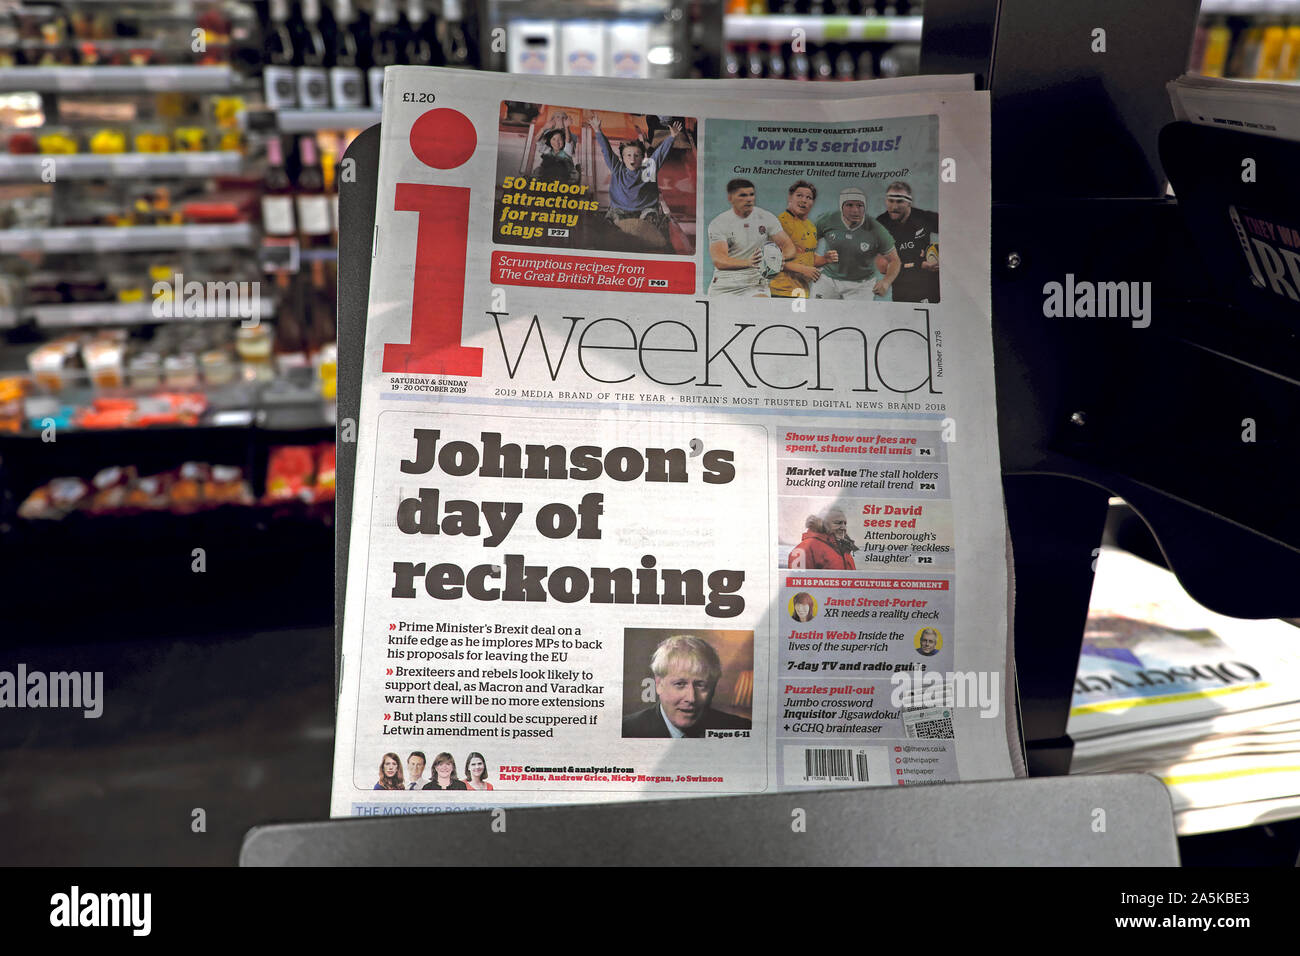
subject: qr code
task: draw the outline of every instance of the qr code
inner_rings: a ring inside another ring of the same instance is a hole
[[[939,719],[925,720],[906,725],[909,737],[924,739],[950,739],[954,737],[954,731],[951,718],[947,717]]]

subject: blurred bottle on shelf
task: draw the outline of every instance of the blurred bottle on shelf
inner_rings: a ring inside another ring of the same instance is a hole
[[[276,272],[274,278],[277,309],[273,345],[275,372],[282,377],[291,377],[295,375],[295,370],[306,369],[310,366],[304,326],[304,307],[301,294],[301,286],[289,272]]]
[[[1300,10],[1296,15],[1290,18],[1287,23],[1283,50],[1279,58],[1279,64],[1278,79],[1284,81],[1295,81],[1300,78]]]
[[[1225,17],[1219,16],[1212,21],[1208,29],[1204,58],[1200,71],[1208,76],[1221,77],[1225,75],[1232,38],[1232,32]]]
[[[383,94],[383,71],[385,67],[399,64],[404,44],[404,35],[396,0],[375,0],[375,7],[370,56],[371,65],[368,72],[370,103],[375,108],[382,106]]]
[[[0,68],[7,68],[24,65],[24,60],[20,43],[20,35],[15,12],[6,7],[0,9]]]
[[[864,49],[860,54],[857,61],[857,71],[856,78],[859,80],[868,80],[876,78],[876,73],[874,65],[874,60],[870,50]]]
[[[330,139],[320,145],[322,170],[325,194],[329,196],[332,232],[330,242],[330,248],[338,248],[338,222],[339,218],[337,180],[338,150],[343,147],[341,141]]]
[[[324,177],[314,136],[305,134],[299,141],[300,164],[295,197],[299,236],[303,248],[330,248],[333,242],[333,231],[331,201],[325,190]]]
[[[1280,14],[1274,13],[1265,19],[1262,28],[1255,78],[1262,80],[1276,80],[1281,78],[1281,62],[1287,36],[1287,26]]]
[[[818,48],[813,54],[810,60],[812,79],[816,81],[830,81],[833,77],[833,65],[825,49]]]
[[[291,109],[297,105],[297,83],[294,71],[295,53],[293,38],[289,25],[290,13],[288,0],[270,0],[270,19],[268,28],[263,39],[263,64],[264,100],[271,109]]]
[[[1263,27],[1258,21],[1252,20],[1238,35],[1229,55],[1226,76],[1238,78],[1254,78],[1258,70],[1259,56],[1262,45]]]
[[[804,50],[793,52],[790,59],[788,75],[791,80],[806,81],[810,78],[811,67],[808,55]]]
[[[787,74],[786,63],[782,47],[778,45],[773,45],[769,53],[768,60],[768,77],[775,79],[785,79]]]
[[[358,34],[358,19],[351,0],[334,0],[334,14],[335,28],[332,38],[332,50],[329,71],[331,104],[337,109],[357,109],[366,106],[366,82],[361,67],[360,52],[362,48]]]
[[[313,362],[318,362],[321,351],[325,346],[335,342],[336,336],[335,308],[334,299],[327,263],[317,258],[311,262],[309,271],[310,287],[307,296],[307,314],[306,331],[307,347]]]
[[[742,78],[742,63],[740,55],[738,51],[734,45],[730,44],[726,47],[724,56],[723,69],[723,79],[737,79]]]
[[[303,109],[327,109],[330,105],[329,88],[329,77],[327,67],[327,48],[321,25],[321,11],[320,0],[301,0],[295,45],[297,54],[296,65],[296,92],[299,107]]]
[[[437,33],[443,49],[444,61],[448,66],[462,68],[478,68],[478,52],[471,36],[474,31],[467,22],[462,0],[442,0],[442,20],[437,26]]]
[[[433,35],[433,25],[429,20],[422,0],[407,0],[405,12],[407,27],[401,58],[402,63],[410,65],[441,65],[441,49]],[[435,61],[433,48],[438,45],[438,57]],[[435,42],[430,42],[431,37]]]
[[[896,44],[881,54],[879,69],[880,76],[886,78],[915,75],[919,72],[920,52],[920,44]]]
[[[1200,73],[1204,64],[1210,24],[1207,18],[1202,16],[1198,20],[1194,33],[1188,61],[1188,73]]]
[[[270,136],[266,144],[266,157],[267,165],[261,202],[263,231],[268,237],[287,238],[296,236],[293,193],[293,186],[285,165],[282,143],[278,136]]]
[[[855,79],[855,71],[856,67],[853,55],[848,49],[843,49],[839,53],[835,60],[835,79],[842,81],[850,81]]]

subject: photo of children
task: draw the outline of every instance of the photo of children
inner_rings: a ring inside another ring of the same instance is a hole
[[[554,123],[541,132],[538,153],[538,162],[533,171],[534,178],[542,182],[559,182],[574,184],[580,183],[581,171],[575,160],[577,142],[567,114],[561,111],[555,116]]]
[[[908,302],[939,302],[938,213],[938,137],[934,116],[892,118],[871,126],[780,126],[749,121],[710,120],[701,185],[709,228],[708,255],[702,256],[704,286],[708,295]]]
[[[504,244],[693,256],[695,249],[696,119],[688,117],[610,112],[503,100],[499,130],[493,240]]]

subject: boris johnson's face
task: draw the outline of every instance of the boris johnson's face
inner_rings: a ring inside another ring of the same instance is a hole
[[[680,664],[675,664],[667,675],[655,679],[656,690],[663,711],[669,721],[680,730],[686,731],[698,723],[708,708],[716,686],[716,681],[710,681],[706,675],[694,673],[682,668]]]

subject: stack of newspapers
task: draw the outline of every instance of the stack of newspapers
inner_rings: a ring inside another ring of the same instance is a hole
[[[1074,691],[1068,731],[1075,742],[1073,773],[1148,772],[1160,777],[1170,790],[1180,835],[1227,829],[1300,816],[1300,628],[1284,621],[1241,620],[1212,613],[1188,596],[1172,573],[1123,551],[1105,548],[1098,559],[1089,616]]]
[[[369,295],[360,391],[332,807],[335,815],[367,816],[871,786],[902,787],[1023,775],[1015,705],[991,330],[989,97],[968,74],[837,84],[620,81],[390,66],[385,73]]]
[[[1203,125],[1300,142],[1300,86],[1286,83],[1226,79],[1187,74],[1171,82],[1167,86],[1176,119]]]

